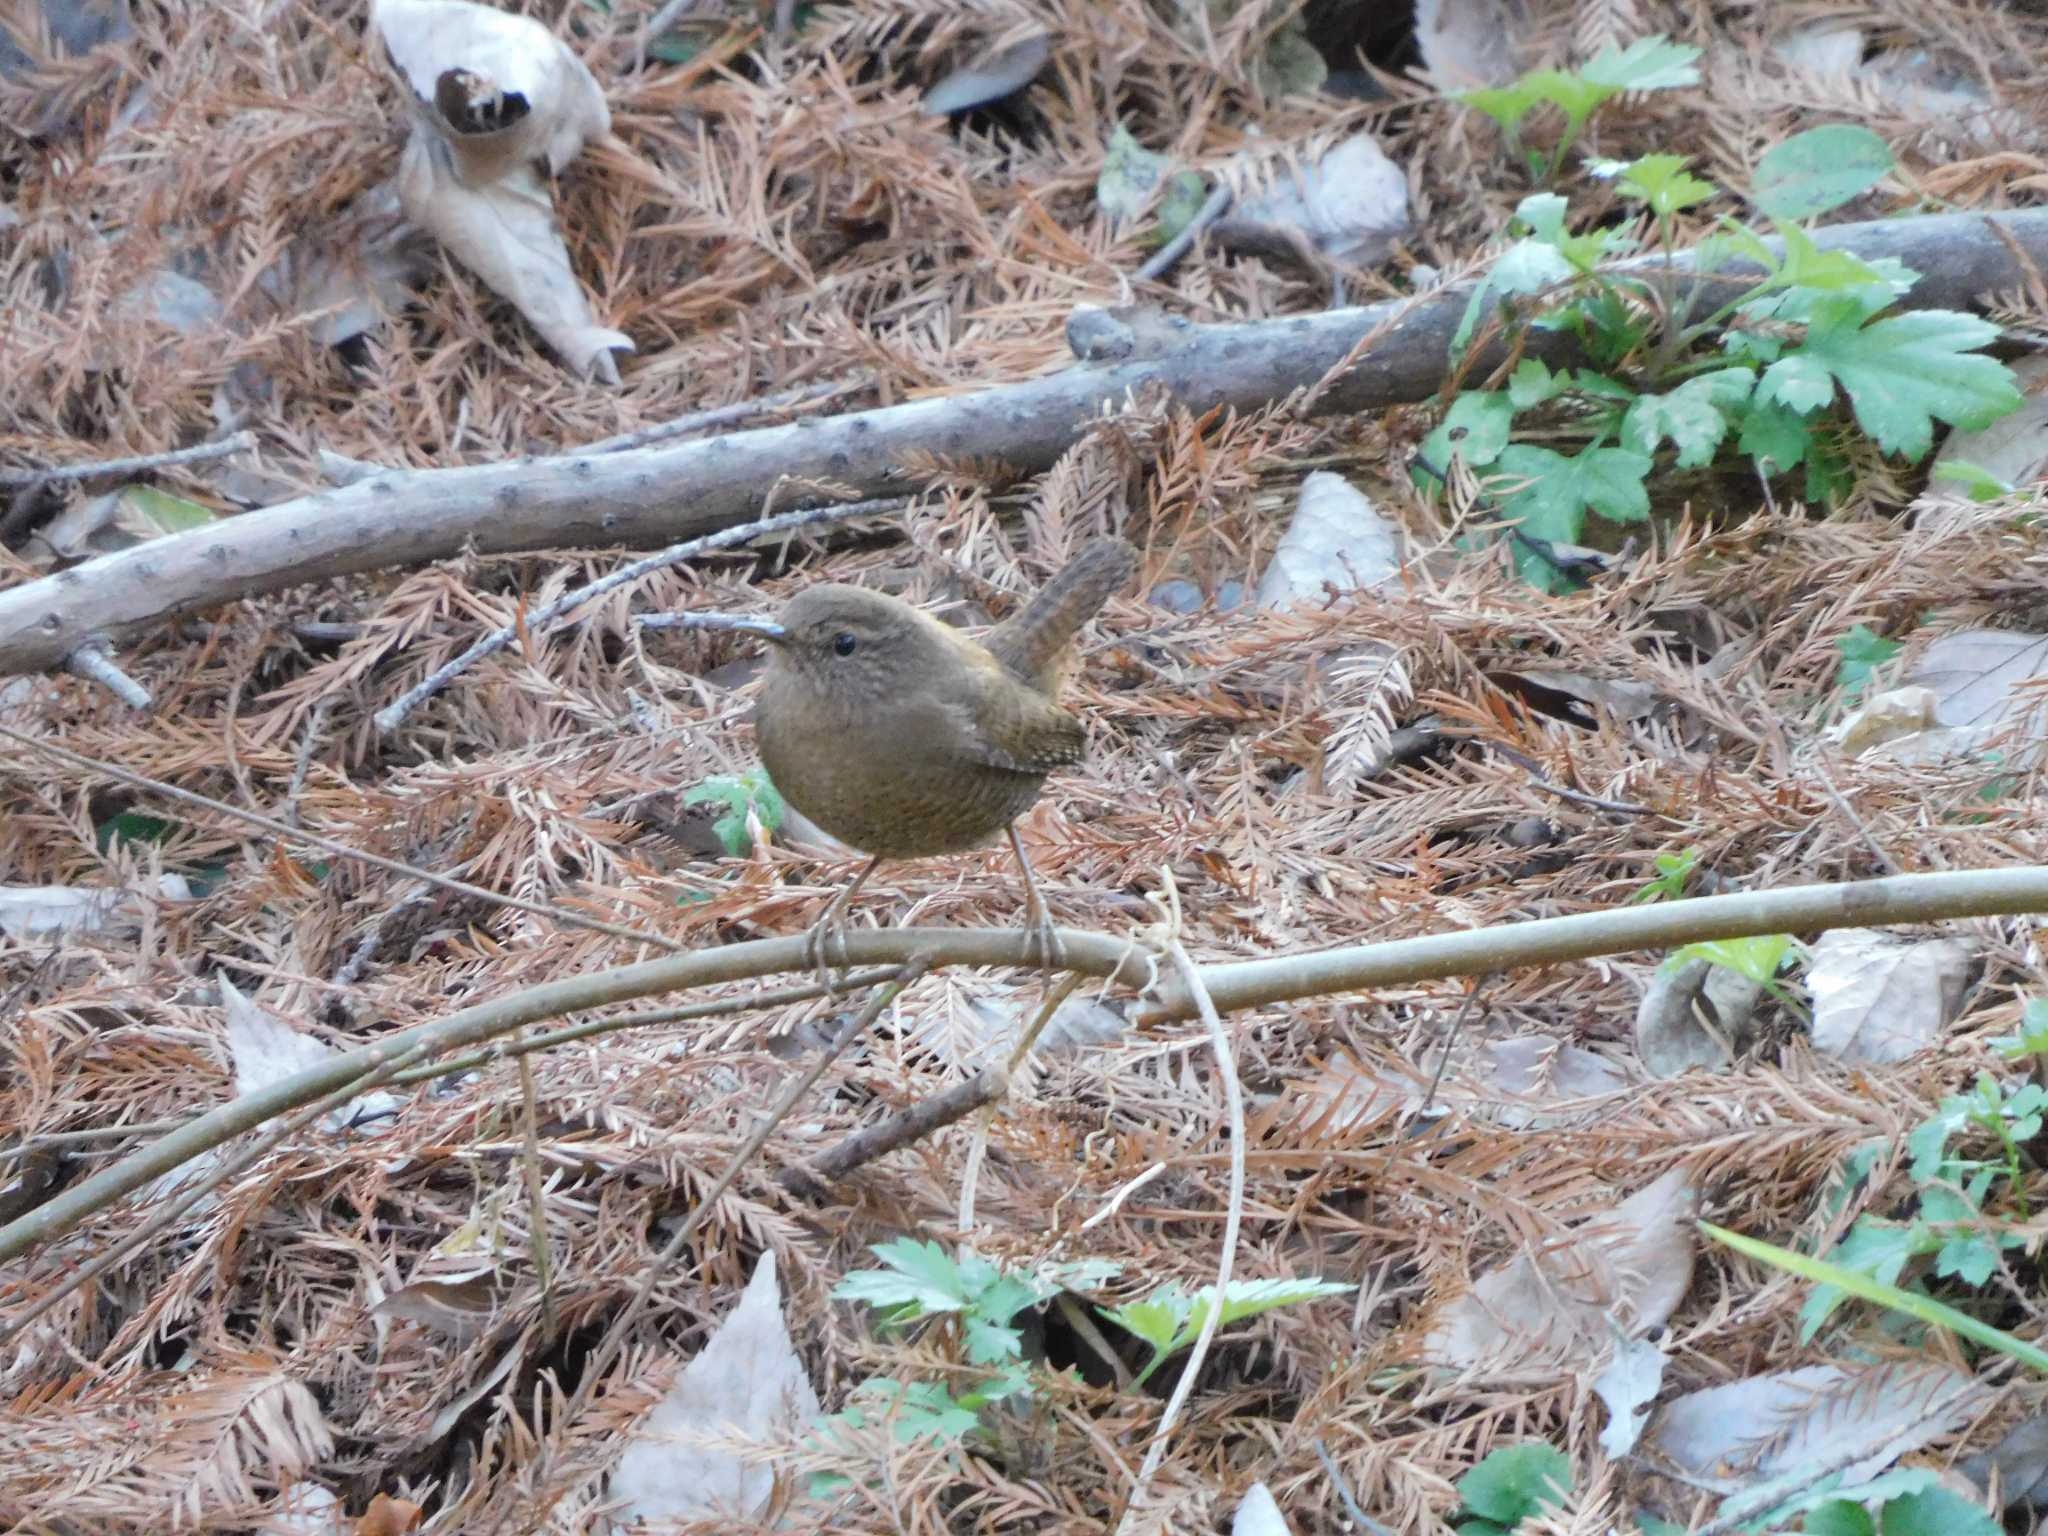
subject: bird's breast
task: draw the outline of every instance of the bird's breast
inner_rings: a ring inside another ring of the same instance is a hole
[[[781,794],[809,819],[852,847],[887,858],[931,856],[974,847],[988,840],[1037,801],[1045,776],[999,768],[977,760],[969,721],[924,691],[906,690],[851,706],[842,698],[822,699],[798,679],[770,676],[755,717],[761,758]]]

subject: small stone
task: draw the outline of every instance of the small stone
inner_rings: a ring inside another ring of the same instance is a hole
[[[1245,584],[1240,580],[1234,578],[1224,582],[1217,590],[1215,601],[1218,611],[1226,611],[1241,605],[1245,601],[1246,593]]]
[[[1203,606],[1203,595],[1199,587],[1192,581],[1176,578],[1161,582],[1151,590],[1148,600],[1154,605],[1176,614],[1192,614]]]

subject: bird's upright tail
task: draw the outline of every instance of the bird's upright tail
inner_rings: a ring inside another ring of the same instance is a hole
[[[1011,670],[1048,693],[1055,681],[1053,674],[1062,653],[1081,628],[1100,611],[1107,599],[1127,583],[1139,564],[1136,549],[1118,537],[1100,537],[1089,542],[1029,600],[1020,611],[988,634],[983,643]]]

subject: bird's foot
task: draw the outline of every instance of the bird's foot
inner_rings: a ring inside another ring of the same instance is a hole
[[[828,993],[835,994],[841,989],[834,976],[830,951],[837,950],[837,968],[842,971],[849,969],[844,916],[836,900],[807,932],[804,951],[806,960],[818,982]]]
[[[1034,900],[1028,909],[1024,927],[1025,941],[1023,960],[1028,967],[1040,969],[1059,969],[1065,965],[1065,952],[1048,910],[1041,900]]]
[[[820,984],[828,993],[835,994],[839,988],[833,977],[829,950],[836,947],[838,954],[838,966],[842,971],[850,969],[851,963],[848,953],[845,920],[853,899],[881,861],[873,857],[862,869],[852,882],[837,892],[822,914],[807,932],[804,948],[805,958]]]
[[[841,890],[807,932],[804,949],[805,957],[818,982],[830,994],[836,994],[840,987],[833,974],[832,952],[836,950],[838,970],[845,971],[851,967],[847,952],[845,916],[848,907],[847,892]]]

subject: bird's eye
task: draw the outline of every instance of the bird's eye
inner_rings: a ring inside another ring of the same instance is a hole
[[[832,646],[835,653],[842,657],[849,656],[854,653],[857,647],[856,637],[852,633],[843,631],[833,637]]]

